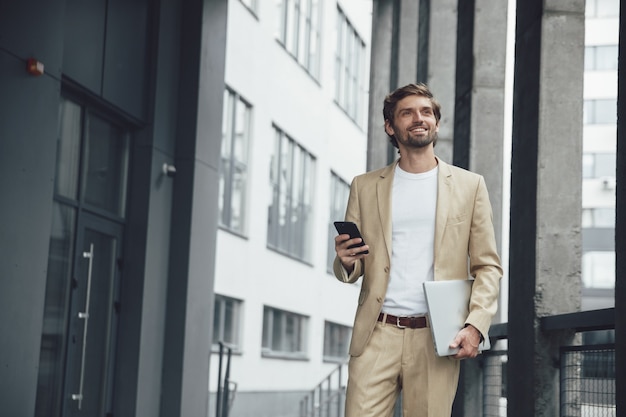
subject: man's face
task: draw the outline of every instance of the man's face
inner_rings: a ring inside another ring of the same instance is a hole
[[[390,135],[394,135],[399,145],[409,149],[423,148],[431,145],[436,139],[439,126],[434,113],[430,99],[426,97],[415,95],[410,95],[400,100],[397,104],[394,114],[394,121],[385,120],[385,130]]]

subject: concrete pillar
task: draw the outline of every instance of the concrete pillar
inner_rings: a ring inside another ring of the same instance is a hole
[[[484,176],[488,188],[493,211],[493,221],[500,254],[501,252],[503,170],[504,102],[506,46],[508,3],[500,0],[460,0],[458,6],[458,23],[455,98],[453,164],[467,168]],[[479,361],[463,361],[460,381],[453,416],[482,415],[482,371]],[[500,316],[496,316],[494,322],[500,322]]]
[[[619,53],[620,59],[618,65],[618,123],[617,158],[616,215],[615,238],[616,270],[615,295],[615,347],[616,393],[626,393],[626,80],[624,76],[626,72],[626,60],[622,58],[626,56],[626,38],[624,34],[624,24],[626,17],[626,1],[621,1],[620,8]],[[616,416],[626,415],[626,395],[616,395]]]
[[[390,149],[388,138],[384,130],[384,122],[382,112],[384,98],[391,90],[393,29],[394,25],[394,2],[382,0],[374,0],[373,4],[370,82],[370,95],[368,115],[368,136],[367,159],[367,169],[370,170],[382,167],[388,164],[388,153]]]
[[[420,2],[413,0],[400,0],[400,6],[398,12],[398,22],[397,29],[398,37],[397,84],[398,87],[418,81],[417,76],[417,65],[420,58],[418,55],[419,21]]]
[[[558,416],[558,367],[559,347],[573,339],[573,332],[543,334],[539,326],[539,317],[576,311],[580,309],[581,215],[582,101],[583,93],[584,21],[585,2],[581,0],[530,0],[518,3],[517,12],[512,150],[509,321],[508,380],[516,384],[508,390],[508,417]]]
[[[391,91],[398,87],[411,83],[427,81],[429,38],[430,0],[400,0],[396,1],[374,0],[371,54],[369,115],[368,126],[368,170],[385,166],[397,157],[397,150],[390,145],[383,127],[382,109],[384,97]]]
[[[174,180],[174,199],[172,211],[169,276],[163,368],[163,378],[160,417],[195,417],[208,415],[208,382],[211,342],[210,337],[213,319],[213,290],[218,210],[217,203],[223,103],[227,14],[228,0],[185,0],[183,5],[181,47],[181,67],[179,96],[176,153],[175,163],[177,170]]]
[[[452,163],[454,126],[456,63],[457,0],[437,0],[430,2],[430,20],[428,36],[428,71],[426,81],[434,95],[442,105],[442,117],[439,130],[439,138],[435,150],[436,154],[448,163]]]

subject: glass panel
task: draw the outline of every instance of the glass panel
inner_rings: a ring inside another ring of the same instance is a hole
[[[583,105],[583,124],[587,125],[595,123],[594,122],[594,101],[592,100],[584,100]]]
[[[600,228],[615,228],[615,208],[597,208],[593,210],[594,214],[594,226]]]
[[[226,226],[230,226],[230,194],[231,190],[230,186],[232,182],[231,173],[232,127],[232,121],[233,113],[232,109],[233,103],[233,94],[226,89],[224,92],[224,106],[222,126],[221,161],[220,169],[219,190],[219,210],[220,214],[219,219],[221,225]]]
[[[583,209],[582,212],[582,219],[581,224],[583,228],[589,228],[593,227],[593,209]]]
[[[583,178],[586,179],[593,178],[594,172],[594,163],[595,159],[594,154],[583,154],[583,160],[582,164]]]
[[[225,342],[232,344],[235,342],[234,338],[234,334],[235,306],[233,300],[225,300],[224,305],[224,326],[223,337]]]
[[[594,123],[599,124],[615,124],[617,121],[617,103],[615,99],[600,99],[595,101],[595,118]]]
[[[50,242],[44,310],[44,318],[41,345],[35,417],[47,417],[60,411],[62,394],[62,379],[63,375],[65,346],[67,338],[66,330],[69,305],[69,290],[72,270],[71,261],[74,250],[75,220],[75,212],[71,208],[54,203],[53,209],[52,228]]]
[[[233,157],[239,162],[245,162],[247,159],[247,152],[248,150],[247,141],[249,129],[249,106],[243,101],[239,99],[236,104],[235,113],[235,126],[233,150]]]
[[[123,130],[94,115],[90,115],[88,122],[87,134],[85,144],[84,186],[83,190],[85,202],[121,216],[124,214],[128,163],[128,136]]]
[[[61,99],[59,113],[59,132],[57,142],[57,165],[55,181],[55,193],[62,196],[75,200],[77,199],[78,179],[80,155],[81,122],[82,112],[81,107],[65,99]]]
[[[596,178],[608,176],[609,177],[616,177],[616,154],[603,153],[595,154],[595,170]]]
[[[221,335],[222,333],[222,327],[223,319],[222,321],[223,311],[223,298],[219,296],[216,296],[215,301],[214,309],[213,326],[213,335],[212,344],[218,344],[222,339]]]
[[[272,320],[272,331],[271,350],[276,351],[282,351],[282,343],[283,337],[282,332],[282,328],[284,324],[284,320],[285,318],[283,313],[277,310],[271,310]]]
[[[241,232],[243,232],[245,227],[244,222],[245,215],[246,185],[247,171],[245,166],[237,165],[234,168],[234,176],[232,186],[231,220],[230,225],[231,229]]]
[[[617,70],[618,60],[618,45],[611,45],[607,46],[596,46],[595,60],[594,62],[596,70]]]
[[[614,288],[615,282],[615,252],[588,252],[583,254],[582,265],[582,273],[583,283],[586,288],[602,288],[609,289]]]
[[[267,307],[264,307],[263,323],[262,340],[262,347],[265,349],[271,349],[271,336],[272,310]]]
[[[589,47],[585,47],[584,54],[584,69],[587,70],[594,70],[595,68],[595,53],[596,49],[592,46],[587,46]]]
[[[596,7],[597,5],[596,14],[597,17],[619,17],[619,12],[620,0],[596,0]]]

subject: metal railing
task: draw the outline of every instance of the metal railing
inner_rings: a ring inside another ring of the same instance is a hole
[[[216,396],[216,417],[228,417],[234,398],[236,392],[237,384],[230,380],[230,368],[232,352],[232,348],[227,346],[222,342],[220,340],[219,345],[218,385]],[[226,356],[226,361],[225,370],[223,373],[223,364],[225,354]]]
[[[300,401],[300,417],[343,417],[345,394],[345,378],[344,368],[347,363],[341,363],[337,367]]]
[[[615,344],[608,344],[587,344],[572,346],[561,346],[560,351],[560,399],[555,399],[560,405],[560,417],[616,417],[615,366]],[[507,350],[502,350],[485,351],[481,358],[483,362],[483,417],[507,417]],[[580,333],[615,329],[614,308],[544,317],[541,320],[542,330],[548,332],[569,329]],[[491,340],[507,339],[508,333],[507,323],[493,325],[490,334]]]
[[[565,347],[561,348],[560,381],[560,402],[561,417],[614,417],[616,413],[615,370],[615,344],[593,345]]]

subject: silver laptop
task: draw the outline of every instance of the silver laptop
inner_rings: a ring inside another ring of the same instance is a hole
[[[428,317],[437,356],[446,356],[455,355],[459,349],[453,349],[449,348],[450,343],[453,341],[460,329],[462,329],[468,316],[469,306],[469,301],[473,280],[443,280],[439,281],[428,281],[423,283],[424,292],[429,313]],[[487,350],[491,347],[488,337],[479,346],[479,351]]]

